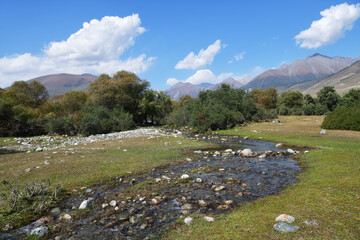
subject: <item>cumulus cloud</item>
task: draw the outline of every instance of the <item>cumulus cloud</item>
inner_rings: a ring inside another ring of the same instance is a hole
[[[0,86],[5,87],[11,85],[12,82],[18,80],[27,80],[42,75],[66,72],[70,73],[79,74],[87,72],[99,74],[104,73],[112,74],[120,70],[125,70],[133,72],[137,74],[144,72],[149,68],[155,59],[154,57],[148,57],[144,54],[134,58],[120,59],[124,52],[135,44],[135,38],[145,32],[145,28],[141,27],[141,21],[137,13],[123,18],[115,16],[108,16],[104,17],[100,20],[95,19],[88,22],[83,23],[83,27],[64,41],[56,42],[52,42],[44,49],[42,56],[34,56],[29,53],[0,58]]]
[[[214,58],[214,57],[219,51],[222,48],[220,40],[216,40],[213,44],[209,45],[207,49],[206,50],[202,49],[201,49],[197,55],[194,54],[194,52],[189,53],[184,59],[180,61],[176,64],[175,69],[198,69],[207,65],[209,65],[213,62]]]
[[[174,85],[179,82],[186,82],[191,83],[195,85],[203,83],[210,83],[215,84],[220,82],[231,77],[243,83],[249,82],[251,78],[249,75],[237,76],[235,74],[231,73],[221,73],[220,75],[216,76],[213,72],[208,69],[201,69],[196,72],[196,73],[185,80],[183,81],[178,80],[174,78],[170,78],[167,80],[167,84],[170,85]]]
[[[350,5],[345,3],[333,6],[320,12],[322,18],[318,20],[312,22],[311,27],[301,32],[295,37],[297,45],[303,48],[314,49],[327,45],[331,44],[335,42],[339,39],[343,37],[346,30],[351,30],[355,21],[360,17],[360,3]]]

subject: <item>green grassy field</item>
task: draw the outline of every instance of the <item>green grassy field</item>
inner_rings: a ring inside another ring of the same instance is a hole
[[[179,162],[186,162],[186,157],[193,155],[193,150],[211,146],[209,144],[181,137],[161,136],[163,137],[155,138],[142,137],[100,142],[83,145],[73,146],[66,148],[43,152],[19,153],[0,155],[0,181],[6,180],[11,183],[16,181],[20,186],[33,181],[39,182],[43,179],[49,178],[53,186],[60,184],[65,189],[71,193],[84,192],[81,187],[90,187],[97,184],[103,183],[116,177],[123,177],[149,171],[153,168],[170,164],[175,164]],[[14,226],[18,226],[34,218],[34,214],[30,212],[22,212],[4,216],[1,212],[8,210],[5,204],[0,207],[0,229],[0,231],[5,224],[10,223]],[[0,183],[0,193],[7,194],[8,192],[6,186]],[[44,164],[46,160],[51,164]],[[29,173],[24,170],[30,168]]]
[[[190,226],[181,225],[164,237],[168,239],[360,239],[360,132],[329,130],[325,135],[319,134],[323,117],[314,116],[306,117],[289,116],[291,117],[279,117],[282,124],[268,123],[256,123],[243,127],[219,132],[219,133],[246,136],[255,139],[260,138],[277,142],[283,142],[290,146],[295,145],[299,146],[318,147],[310,150],[310,153],[301,155],[298,160],[304,171],[297,176],[299,182],[290,186],[279,194],[260,199],[239,207],[228,215],[215,216],[215,222],[206,222],[200,215],[196,216],[194,223]],[[296,220],[293,224],[300,229],[295,233],[280,233],[273,230],[276,217],[283,213],[294,216]],[[316,221],[320,226],[310,226],[304,223],[307,220]]]

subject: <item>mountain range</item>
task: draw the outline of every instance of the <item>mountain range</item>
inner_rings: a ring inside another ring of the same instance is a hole
[[[304,59],[297,60],[292,63],[288,65],[284,64],[279,68],[272,69],[268,70],[257,76],[255,78],[241,88],[248,90],[249,89],[264,89],[270,87],[276,87],[280,93],[285,90],[298,83],[320,79],[328,76],[338,72],[343,69],[349,66],[358,60],[360,60],[360,58],[340,57],[331,57],[325,56],[317,53]]]
[[[343,93],[347,91],[351,88],[360,88],[360,62],[359,64],[360,57],[356,58],[344,57],[329,57],[316,53],[304,59],[297,60],[290,64],[283,64],[281,67],[268,70],[264,72],[252,79],[250,77],[240,79],[228,78],[218,84],[202,83],[197,85],[186,82],[179,82],[164,91],[173,99],[177,100],[184,95],[188,95],[196,97],[201,90],[215,90],[223,83],[228,84],[233,87],[248,90],[260,88],[276,87],[279,93],[286,90],[296,90],[313,95],[325,85],[329,85],[334,86],[339,93]],[[50,96],[58,95],[73,90],[86,90],[88,85],[98,77],[90,74],[75,75],[63,73],[43,76],[29,80],[26,82],[37,81],[43,84],[48,90]]]

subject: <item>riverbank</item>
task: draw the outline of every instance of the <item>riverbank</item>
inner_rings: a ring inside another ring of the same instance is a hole
[[[360,209],[360,132],[348,131],[328,130],[325,135],[320,133],[323,117],[315,116],[292,116],[288,117],[279,117],[280,123],[258,123],[250,124],[244,127],[218,132],[224,134],[238,135],[245,137],[280,142],[290,145],[317,147],[298,159],[301,166],[307,170],[298,175],[299,182],[290,186],[278,195],[269,196],[241,206],[230,214],[225,214],[217,218],[212,222],[207,222],[199,217],[194,216],[194,223],[190,226],[184,225],[168,234],[165,238],[170,239],[359,239],[360,235],[359,215]],[[294,233],[282,233],[274,231],[275,218],[282,213],[293,215],[297,219],[293,224],[300,229]],[[318,223],[311,226],[304,221],[312,221]]]

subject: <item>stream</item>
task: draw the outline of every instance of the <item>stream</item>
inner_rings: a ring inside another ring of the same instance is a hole
[[[218,144],[218,149],[196,151],[196,157],[183,164],[169,166],[159,169],[154,169],[148,173],[115,180],[91,189],[84,190],[84,193],[70,198],[64,201],[47,216],[25,227],[0,234],[0,239],[21,239],[27,236],[32,229],[38,226],[51,226],[50,239],[153,239],[183,223],[185,218],[197,214],[204,216],[210,216],[216,219],[217,215],[227,213],[247,202],[269,195],[278,193],[288,185],[296,182],[296,174],[302,170],[286,148],[275,148],[276,143],[257,140],[246,139],[236,136],[193,134],[186,134],[186,137]],[[243,157],[237,150],[250,149],[254,153],[252,157]],[[90,206],[83,210],[78,209],[84,200],[88,200]],[[65,214],[69,215],[72,219],[67,220]]]

